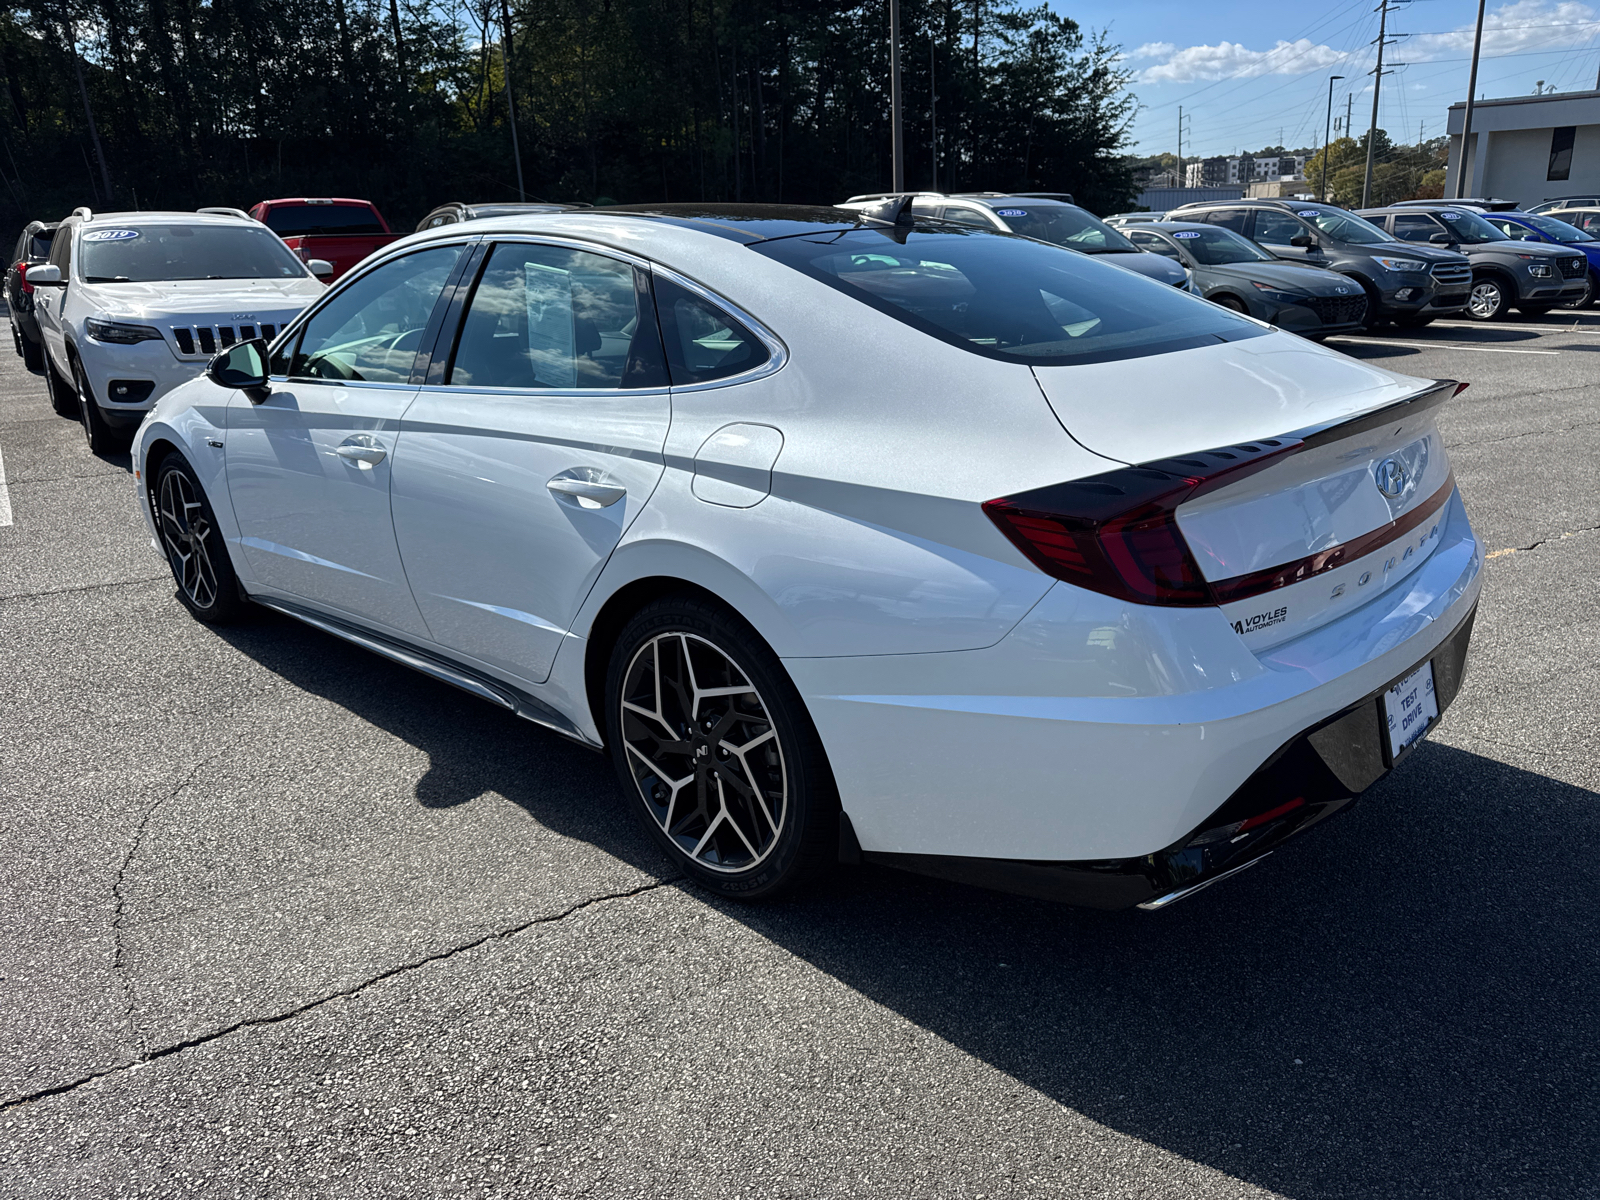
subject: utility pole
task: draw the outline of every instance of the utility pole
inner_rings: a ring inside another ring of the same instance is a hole
[[[501,49],[511,130],[519,196],[519,200],[526,201],[526,196],[518,137],[512,80],[511,53],[512,30],[510,21],[508,0],[501,0],[503,37]]]
[[[1458,157],[1457,176],[1455,181],[1454,198],[1463,199],[1467,175],[1467,156],[1470,144],[1475,96],[1486,0],[1479,0],[1477,20],[1469,76],[1469,84],[1465,110],[1460,153]]]
[[[1384,50],[1387,43],[1386,22],[1389,6],[1396,0],[1382,0],[1377,10],[1380,14],[1380,32],[1377,41],[1377,63],[1373,73],[1374,81],[1374,94],[1362,196],[1362,209],[1369,206],[1375,154],[1375,139],[1378,118]]]
[[[930,36],[930,137],[932,174],[931,179],[931,190],[938,192],[938,153],[937,134],[936,39]]]
[[[77,48],[74,27],[69,18],[64,25],[69,51],[73,58],[77,81],[85,111],[88,130],[99,167],[106,205],[110,207],[113,203],[108,167],[92,110],[82,67],[82,60]]]
[[[889,0],[890,17],[891,101],[891,128],[892,192],[904,192],[904,168],[901,96],[899,0]]]
[[[1334,82],[1345,78],[1341,76],[1330,76],[1327,111],[1325,122],[1325,142],[1323,152],[1323,160],[1318,200],[1325,202],[1328,166],[1331,149],[1331,109]]]
[[[1183,145],[1185,116],[1181,104],[1178,109],[1178,128],[1177,165],[1174,186],[1179,187],[1186,186],[1184,178]],[[1190,120],[1192,124],[1192,116]]]
[[[1353,103],[1353,90],[1347,94],[1347,111],[1343,131],[1343,136],[1348,138],[1352,136]]]

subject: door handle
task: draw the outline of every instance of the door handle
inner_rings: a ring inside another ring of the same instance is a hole
[[[364,434],[352,436],[335,448],[336,455],[365,469],[382,462],[386,457],[386,450],[373,436]]]
[[[582,506],[591,508],[606,507],[624,498],[627,489],[620,485],[603,482],[572,473],[564,473],[549,480],[546,487],[556,495],[572,497]]]

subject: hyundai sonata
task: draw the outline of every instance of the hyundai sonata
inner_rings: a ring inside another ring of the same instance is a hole
[[[1413,752],[1458,691],[1483,563],[1434,420],[1458,384],[1395,375],[1079,253],[1001,232],[919,220],[894,200],[869,210],[718,205],[579,211],[498,219],[414,234],[359,268],[272,341],[238,344],[157,405],[134,446],[140,504],[191,613],[219,622],[262,604],[448,682],[610,756],[638,815],[687,874],[726,895],[768,897],[840,860],[865,860],[1102,908],[1159,907],[1244,867],[1344,807]]]

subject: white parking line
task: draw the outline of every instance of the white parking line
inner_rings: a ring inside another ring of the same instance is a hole
[[[5,479],[3,456],[0,456],[0,526],[10,526],[13,522],[8,488]]]
[[[1372,345],[1389,345],[1409,348],[1458,350],[1475,352],[1504,353],[1531,355],[1559,355],[1561,351],[1547,350],[1528,350],[1468,345],[1454,342],[1433,342],[1427,343],[1403,342],[1385,338],[1367,338],[1350,335],[1336,335],[1329,340],[1349,340]]]

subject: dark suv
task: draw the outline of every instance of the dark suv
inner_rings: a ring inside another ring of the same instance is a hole
[[[1515,240],[1474,211],[1440,202],[1426,208],[1411,206],[1364,210],[1360,214],[1393,235],[1396,240],[1463,250],[1473,270],[1469,314],[1477,320],[1498,320],[1513,306],[1526,315],[1542,316],[1555,306],[1581,300],[1587,289],[1588,262],[1582,253],[1563,246],[1546,246]]]
[[[1369,298],[1365,321],[1369,327],[1387,320],[1406,326],[1421,326],[1440,316],[1460,314],[1467,306],[1472,272],[1465,255],[1439,247],[1396,243],[1387,232],[1354,214],[1330,204],[1298,201],[1255,200],[1188,204],[1167,214],[1170,220],[1200,221],[1223,226],[1253,240],[1281,259],[1326,267],[1357,281]]]
[[[33,287],[26,282],[26,271],[48,259],[58,222],[31,221],[22,231],[6,271],[4,290],[16,351],[30,371],[39,372],[43,365],[41,334],[34,308]]]

